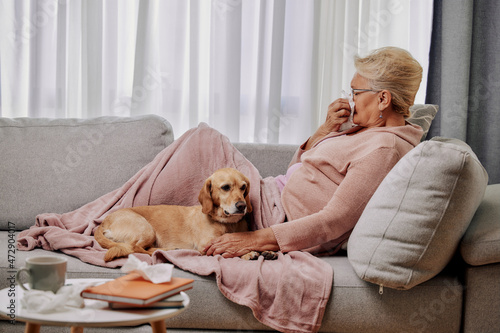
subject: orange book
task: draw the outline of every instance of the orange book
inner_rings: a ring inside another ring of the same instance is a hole
[[[192,288],[194,280],[192,279],[173,277],[170,282],[160,283],[156,284],[146,280],[136,273],[131,273],[100,285],[88,288],[82,291],[81,296],[85,298],[128,304],[147,305]]]

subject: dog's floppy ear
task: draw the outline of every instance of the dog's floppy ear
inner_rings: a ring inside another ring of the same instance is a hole
[[[247,213],[251,213],[253,209],[250,200],[250,182],[246,177],[246,181],[247,185],[244,194],[245,199],[247,207]]]
[[[213,202],[211,194],[212,187],[212,183],[211,178],[208,178],[200,191],[198,199],[200,203],[202,206],[202,213],[207,214],[213,210]]]

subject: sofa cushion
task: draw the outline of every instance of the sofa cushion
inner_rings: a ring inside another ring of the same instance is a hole
[[[439,109],[438,105],[428,104],[416,104],[410,107],[411,118],[406,119],[411,123],[415,125],[419,125],[423,130],[424,132],[421,140],[423,141],[426,137],[429,130],[431,124],[437,113]]]
[[[460,251],[463,258],[468,264],[477,266],[500,262],[500,184],[488,185],[484,197],[472,220],[471,224],[467,230],[461,242]]]
[[[0,185],[0,228],[5,229],[9,221],[18,230],[23,230],[33,225],[37,214],[48,212],[61,213],[71,211],[119,187],[156,156],[156,154],[174,140],[170,124],[162,118],[150,115],[129,118],[121,117],[103,117],[84,120],[80,119],[0,118]]]
[[[435,276],[444,268],[453,256],[462,237],[483,197],[488,179],[486,172],[469,146],[459,140],[436,138],[420,144],[401,159],[385,178],[370,200],[352,233],[348,243],[348,257],[358,275],[366,281],[396,289],[408,289]]]

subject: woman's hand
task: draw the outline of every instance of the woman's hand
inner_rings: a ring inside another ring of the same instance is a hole
[[[204,252],[208,255],[221,255],[225,258],[239,257],[253,251],[278,251],[279,247],[273,232],[270,228],[269,228],[259,230],[250,232],[228,233],[214,239],[205,247]]]
[[[326,121],[322,126],[324,130],[328,131],[328,133],[333,132],[337,132],[340,128],[341,125],[347,121],[350,115],[351,110],[348,99],[340,98],[329,105],[327,113]]]
[[[332,132],[338,132],[342,124],[348,121],[350,114],[351,110],[348,99],[340,98],[329,105],[326,120],[311,137],[306,145],[305,149],[307,150],[311,148],[313,145]]]

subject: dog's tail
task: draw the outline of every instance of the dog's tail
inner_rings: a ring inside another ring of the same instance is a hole
[[[149,253],[144,249],[134,244],[122,243],[118,243],[111,240],[104,235],[104,223],[98,226],[94,233],[94,238],[103,248],[108,249],[104,257],[104,261],[108,262],[115,259],[115,258],[126,257],[130,254],[135,253]]]

